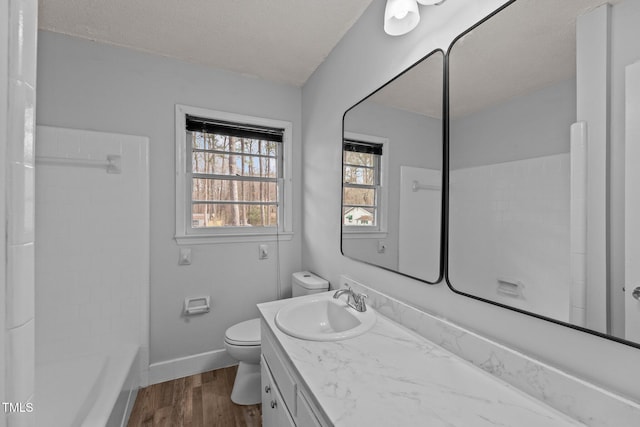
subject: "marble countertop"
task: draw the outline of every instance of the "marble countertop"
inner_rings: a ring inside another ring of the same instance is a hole
[[[320,342],[297,339],[280,331],[274,322],[276,313],[292,300],[281,300],[257,305],[261,315],[283,349],[297,374],[305,383],[316,406],[322,411],[325,418],[335,426],[388,426],[395,425],[410,426],[427,425],[431,427],[474,427],[493,426],[530,427],[580,426],[584,425],[535,399],[413,332],[377,313],[376,323],[371,330],[355,338],[333,342]]]

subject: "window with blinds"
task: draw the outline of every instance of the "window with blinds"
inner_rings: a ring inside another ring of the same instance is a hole
[[[283,141],[284,129],[208,119],[187,114],[185,119],[186,125],[186,140],[189,152],[186,157],[189,189],[191,196],[191,229],[208,229],[224,227],[277,227],[279,222],[279,207],[283,190]]]
[[[343,142],[343,200],[342,205],[343,225],[373,229],[379,229],[380,196],[381,184],[381,161],[383,144],[346,139]]]

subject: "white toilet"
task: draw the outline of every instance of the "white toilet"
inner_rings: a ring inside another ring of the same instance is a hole
[[[233,402],[240,405],[249,405],[261,403],[261,389],[260,360],[261,350],[260,319],[257,318],[241,322],[227,329],[225,333],[225,348],[230,356],[239,361],[238,368],[231,396]],[[329,289],[329,282],[307,271],[292,273],[292,296],[294,297],[324,292]]]

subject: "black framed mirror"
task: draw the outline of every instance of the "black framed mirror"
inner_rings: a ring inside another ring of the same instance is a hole
[[[640,133],[640,24],[640,0],[513,0],[454,40],[447,53],[448,103],[445,114],[449,122],[445,153],[448,173],[446,281],[454,292],[635,346],[640,347],[640,287],[640,274],[635,266],[640,264],[640,193],[629,184],[640,179],[634,165],[640,158],[633,143]]]
[[[442,246],[442,178],[444,54],[440,49],[432,52],[346,111],[343,116],[342,213],[341,252],[347,257],[402,274],[429,283],[441,282],[443,269]]]

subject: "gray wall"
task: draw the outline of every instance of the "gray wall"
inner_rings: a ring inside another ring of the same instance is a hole
[[[451,168],[456,169],[545,156],[569,152],[570,140],[570,127],[576,120],[576,82],[571,79],[507,101],[498,105],[493,105],[463,117],[450,119]]]
[[[256,303],[276,299],[276,242],[269,242],[271,257],[267,260],[258,260],[258,243],[193,245],[193,263],[189,266],[178,266],[179,247],[174,240],[175,218],[174,107],[176,103],[293,122],[294,239],[280,244],[281,280],[285,294],[290,293],[290,273],[300,269],[300,164],[301,92],[299,88],[266,82],[175,60],[48,32],[40,32],[38,64],[39,68],[37,124],[146,136],[150,137],[150,195],[151,205],[150,274],[151,280],[150,311],[150,362],[154,363],[223,348],[224,330],[236,322],[257,316]],[[186,320],[180,316],[185,296],[212,295],[212,312]]]
[[[302,98],[303,118],[303,207],[304,220],[303,241],[303,264],[335,283],[342,273],[412,305],[448,319],[560,368],[636,400],[640,400],[640,372],[627,369],[638,362],[638,349],[454,294],[443,284],[431,286],[344,258],[339,252],[340,220],[334,213],[340,208],[341,122],[342,113],[361,98],[435,48],[446,48],[455,36],[505,2],[501,0],[459,0],[447,2],[423,14],[422,22],[416,30],[403,37],[389,37],[383,33],[380,17],[384,14],[384,2],[373,2],[358,21],[304,86]],[[321,169],[313,166],[318,164],[328,165]]]

